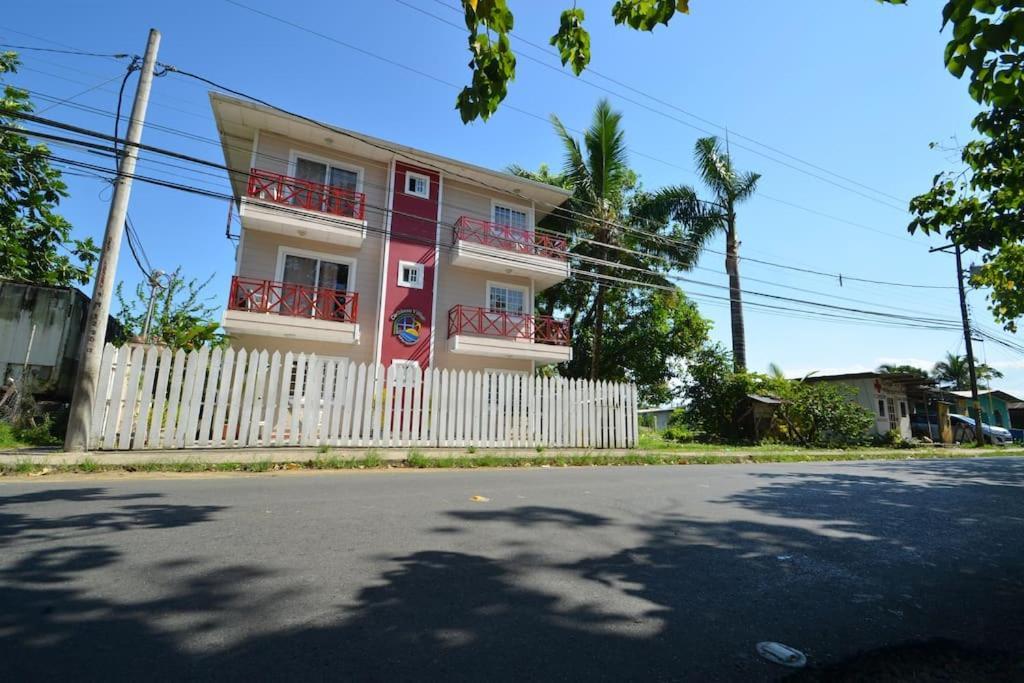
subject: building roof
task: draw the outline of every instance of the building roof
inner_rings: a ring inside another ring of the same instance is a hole
[[[386,163],[396,156],[407,163],[423,166],[449,174],[459,181],[484,185],[527,202],[540,202],[535,208],[536,221],[551,212],[552,207],[562,205],[572,195],[568,190],[500,171],[493,170],[440,155],[342,128],[332,124],[316,122],[268,106],[210,91],[209,95],[227,164],[231,169],[249,170],[254,136],[257,130],[274,133],[295,140]],[[246,179],[243,174],[232,173],[231,182],[236,196],[244,196]]]
[[[780,405],[784,402],[780,399],[775,397],[753,394],[748,394],[747,398],[755,402],[771,405]]]
[[[865,379],[881,379],[891,383],[904,384],[932,384],[934,380],[920,377],[911,373],[884,373],[873,371],[828,375],[811,375],[803,379],[803,381],[816,382],[834,382],[851,381]]]
[[[986,389],[978,391],[979,397],[991,395],[1001,399],[1009,403],[1020,403],[1021,399],[1008,393],[998,389]],[[956,390],[945,392],[960,397],[970,399],[972,396],[972,392],[968,390]]]

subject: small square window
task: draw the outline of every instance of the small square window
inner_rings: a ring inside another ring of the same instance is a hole
[[[406,171],[405,193],[410,195],[429,199],[430,195],[430,179],[427,175]]]
[[[398,286],[402,287],[418,289],[423,289],[424,272],[424,268],[423,264],[404,261],[400,261],[398,265]]]

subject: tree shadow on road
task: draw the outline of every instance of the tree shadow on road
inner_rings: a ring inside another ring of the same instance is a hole
[[[113,601],[94,598],[80,580],[126,560],[110,547],[69,543],[5,566],[0,604],[7,606],[0,627],[0,679],[77,674],[75,680],[137,678],[412,680],[416,679],[623,679],[757,680],[779,677],[787,672],[755,658],[757,640],[780,640],[805,650],[813,663],[835,663],[853,653],[928,635],[1011,650],[1024,646],[1024,556],[1019,548],[1022,467],[981,461],[942,467],[898,463],[881,470],[755,471],[756,484],[720,497],[721,516],[699,516],[671,510],[616,518],[579,506],[499,506],[450,510],[451,525],[433,529],[438,541],[469,527],[498,540],[509,534],[511,552],[495,556],[439,549],[397,554],[386,559],[379,575],[358,589],[352,602],[333,605],[326,619],[255,632],[240,642],[213,640],[202,649],[187,647],[182,633],[167,628],[165,621],[184,612],[212,633],[246,619],[257,621],[288,608],[287,571],[246,565],[218,573],[187,566],[166,569],[178,575],[160,599]],[[598,534],[608,551],[555,561],[545,547],[520,548],[523,531],[535,531],[539,547],[571,534]],[[186,524],[213,523],[210,511],[179,511],[154,518]],[[282,591],[248,590],[269,579]],[[21,540],[32,533],[32,521],[19,520]]]

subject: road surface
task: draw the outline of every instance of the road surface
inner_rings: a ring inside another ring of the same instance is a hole
[[[100,478],[8,480],[0,484],[0,680],[411,680],[775,680],[791,671],[757,658],[757,641],[777,640],[802,650],[815,667],[839,662],[860,651],[939,636],[972,647],[1020,653],[1024,636],[1024,459],[995,459],[833,464],[583,468],[470,471],[398,471],[175,478]]]

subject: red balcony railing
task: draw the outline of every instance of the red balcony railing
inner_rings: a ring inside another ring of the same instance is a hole
[[[363,193],[291,177],[258,169],[251,169],[247,191],[248,196],[294,207],[361,220],[365,217],[365,197]]]
[[[567,242],[564,238],[542,233],[538,233],[531,229],[525,229],[463,216],[456,221],[453,238],[456,242],[460,240],[469,241],[510,251],[539,255],[562,260],[566,260]]]
[[[560,320],[547,316],[539,316],[527,314],[517,314],[477,307],[458,305],[449,310],[448,338],[461,334],[469,334],[498,337],[553,345],[566,346],[572,343],[568,321]]]
[[[356,322],[358,309],[358,293],[328,288],[318,288],[282,282],[245,278],[234,276],[232,280],[228,308],[234,310],[267,313],[340,322]]]

